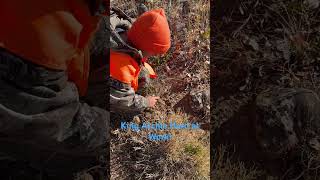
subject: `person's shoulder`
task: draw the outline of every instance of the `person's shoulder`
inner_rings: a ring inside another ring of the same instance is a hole
[[[110,53],[110,63],[114,63],[127,65],[132,64],[131,62],[133,59],[130,55],[124,52],[119,51],[115,51],[111,50]]]
[[[130,83],[135,77],[137,71],[139,71],[139,66],[131,56],[125,53],[123,53],[111,51],[110,56],[110,72],[111,76],[121,81],[126,83]]]
[[[126,69],[133,73],[138,70],[139,66],[138,64],[133,57],[126,53],[118,52],[111,51],[110,54],[110,66],[117,66],[117,68]]]

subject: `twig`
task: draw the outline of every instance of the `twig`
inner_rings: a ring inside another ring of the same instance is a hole
[[[306,170],[305,170],[301,172],[300,175],[299,175],[295,178],[291,180],[298,180],[305,174]]]
[[[274,10],[270,7],[266,5],[263,5],[270,10],[275,13],[279,16],[280,16],[282,20],[286,23],[289,28],[290,28],[290,25],[284,17],[278,12]],[[280,23],[284,26],[281,22]],[[292,32],[292,29],[291,30]]]
[[[284,180],[286,176],[292,169],[292,167],[291,167],[282,175],[281,180]]]
[[[236,37],[238,34],[249,21],[252,16],[251,13],[249,16],[239,28],[235,31],[233,33],[232,37],[235,38],[236,38]]]

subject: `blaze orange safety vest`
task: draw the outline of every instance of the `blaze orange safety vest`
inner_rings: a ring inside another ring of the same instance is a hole
[[[110,51],[110,77],[111,77],[121,82],[125,83],[130,84],[132,88],[136,91],[138,90],[138,82],[139,74],[141,69],[139,65],[134,58],[133,59],[130,55],[123,53],[115,52],[111,50]],[[150,76],[150,78],[154,78],[157,76],[156,75],[154,71],[148,63],[144,62],[144,66],[148,69]]]
[[[48,1],[40,0],[0,0],[0,46],[36,64],[52,69],[63,70],[67,70],[69,76],[69,80],[75,82],[79,90],[79,94],[83,95],[86,93],[90,62],[88,44],[89,39],[95,30],[99,21],[99,18],[91,16],[89,9],[83,0],[52,0]]]

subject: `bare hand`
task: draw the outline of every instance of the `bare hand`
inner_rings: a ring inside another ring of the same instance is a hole
[[[156,96],[149,96],[147,97],[146,97],[151,108],[152,107],[153,108],[157,102],[159,98],[160,100],[160,97]]]

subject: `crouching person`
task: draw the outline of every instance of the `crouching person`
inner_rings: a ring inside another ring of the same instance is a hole
[[[79,97],[86,95],[90,62],[88,45],[91,37],[94,33],[100,18],[95,15],[95,9],[102,2],[98,1],[68,0],[43,1],[37,0],[24,1],[14,0],[2,0],[0,4],[0,20],[1,24],[0,33],[0,136],[1,154],[5,154],[17,160],[27,161],[30,165],[53,179],[66,180],[71,180],[74,173],[95,166],[103,167],[99,161],[107,156],[109,112],[97,107],[91,107],[79,101]]]
[[[170,32],[168,23],[163,9],[157,9],[155,10],[147,11],[137,18],[128,31],[122,34],[122,39],[131,47],[141,52],[142,57],[138,58],[124,50],[125,51],[110,49],[110,111],[118,113],[133,113],[140,112],[150,107],[153,108],[160,97],[154,96],[143,96],[139,93],[142,83],[148,83],[149,78],[154,78],[156,75],[150,65],[146,62],[148,57],[158,55],[165,54],[170,47]],[[117,28],[115,24],[115,28]]]

